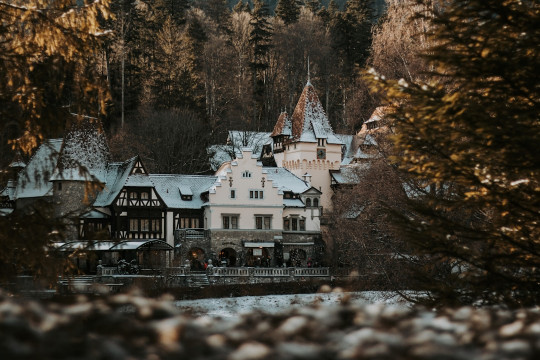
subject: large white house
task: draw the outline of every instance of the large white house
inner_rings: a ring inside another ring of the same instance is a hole
[[[76,248],[94,250],[98,259],[113,263],[120,258],[137,257],[140,262],[151,262],[154,266],[183,265],[188,261],[196,268],[211,259],[219,265],[238,266],[304,266],[308,263],[325,263],[324,242],[321,235],[320,217],[332,207],[332,187],[338,185],[349,167],[362,152],[357,137],[350,135],[335,135],[312,85],[307,82],[292,116],[281,114],[272,133],[254,133],[230,132],[231,144],[212,146],[215,175],[149,174],[139,156],[119,163],[111,160],[100,121],[85,117],[61,139],[47,141],[39,148],[26,166],[17,162],[18,175],[0,194],[0,203],[4,214],[22,209],[38,199],[47,199],[53,204],[56,214],[66,218],[66,244],[58,244],[59,250]],[[270,163],[278,166],[262,166]]]

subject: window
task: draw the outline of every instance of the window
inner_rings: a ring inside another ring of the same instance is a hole
[[[151,230],[155,232],[159,232],[161,227],[161,223],[160,219],[152,219],[151,222]]]
[[[137,193],[132,191],[132,192],[129,193],[129,198],[132,199],[137,199],[138,197],[137,198]]]
[[[145,200],[149,199],[149,195],[148,192],[143,192],[139,195],[141,195],[141,199],[144,200]]]
[[[191,201],[192,199],[192,195],[181,195],[181,199],[185,201]]]
[[[319,202],[318,198],[314,198],[316,199],[313,199],[313,207],[319,207]]]
[[[242,175],[243,178],[251,178],[251,173],[247,170],[243,172]]]
[[[257,216],[255,217],[255,221],[256,229],[271,229],[271,216],[264,216],[260,215],[262,216]]]
[[[311,198],[307,198],[306,201],[306,207],[311,207]]]
[[[230,190],[230,197],[231,199],[235,199],[236,197],[236,195],[235,190]]]
[[[299,222],[299,230],[301,231],[305,231],[306,227],[305,229],[305,219],[300,219]]]
[[[199,228],[199,218],[189,217],[180,217],[178,220],[177,228],[183,228],[181,229],[188,228]]]
[[[255,190],[250,190],[250,199],[263,199],[264,195],[263,191]]]
[[[238,215],[224,215],[222,216],[223,224],[223,228],[226,229],[238,229]]]
[[[139,231],[138,223],[138,219],[130,219],[129,222],[129,230],[132,231]]]
[[[143,231],[149,231],[150,229],[150,220],[148,219],[141,219],[140,222],[140,230]]]
[[[290,220],[286,218],[283,218],[283,230],[288,231],[290,227]]]
[[[58,182],[57,189],[58,191],[62,191],[62,183],[60,182]]]
[[[291,221],[291,226],[292,224],[291,229],[293,231],[298,231],[298,219],[296,218],[292,218]]]

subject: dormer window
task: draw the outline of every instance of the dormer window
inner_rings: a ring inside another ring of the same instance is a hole
[[[148,192],[141,192],[141,198],[142,200],[146,200],[150,197],[149,196]]]
[[[372,122],[367,122],[367,128],[368,130],[372,130],[378,128],[378,122],[376,121],[370,121]]]
[[[250,172],[247,170],[243,172],[242,175],[243,178],[251,178],[251,172]]]
[[[307,198],[306,201],[306,207],[309,207],[307,208],[311,207],[311,198]]]
[[[319,138],[317,139],[318,143],[319,148],[320,147],[324,147],[325,145],[325,139],[323,138]]]
[[[129,193],[129,198],[132,199],[137,199],[138,197],[136,192],[133,191]]]

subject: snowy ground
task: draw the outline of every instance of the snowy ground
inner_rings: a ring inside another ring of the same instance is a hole
[[[209,299],[187,300],[176,301],[174,305],[183,310],[190,311],[197,315],[206,315],[212,317],[216,317],[229,318],[255,311],[260,311],[274,314],[291,308],[314,304],[324,305],[334,305],[340,303],[344,297],[350,298],[350,302],[354,304],[372,304],[377,303],[389,305],[407,305],[408,303],[393,292],[375,291],[368,291],[364,292],[340,293],[338,292],[310,294],[275,295],[222,298]]]

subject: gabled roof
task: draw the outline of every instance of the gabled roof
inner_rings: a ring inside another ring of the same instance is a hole
[[[15,198],[30,198],[48,196],[52,195],[52,184],[49,180],[54,171],[62,144],[62,139],[49,139],[40,145],[25,168],[19,172],[18,176],[17,185],[15,192]]]
[[[277,186],[280,191],[289,191],[297,194],[301,194],[312,187],[307,183],[295,175],[285,168],[277,167],[266,167],[263,169],[267,171],[267,176],[272,182],[273,186]]]
[[[208,191],[213,185],[217,179],[217,176],[195,175],[159,174],[149,174],[150,178],[154,185],[156,191],[165,203],[168,208],[183,209],[200,209],[203,205],[203,201],[201,198],[201,194]],[[192,200],[181,200],[181,194],[186,195],[181,190],[188,191],[187,189],[191,190]]]
[[[134,157],[126,161],[122,162],[109,163],[107,166],[105,180],[105,185],[102,191],[98,195],[93,205],[98,207],[109,206],[118,195],[124,186],[138,158],[139,157]]]
[[[272,133],[270,136],[272,137],[280,135],[291,136],[292,134],[292,124],[287,112],[282,112],[280,115]]]
[[[317,138],[321,138],[326,139],[327,143],[332,144],[341,144],[341,142],[334,134],[324,110],[313,87],[309,81],[308,81],[299,99],[292,116],[292,136],[294,141],[309,142],[317,142]]]

